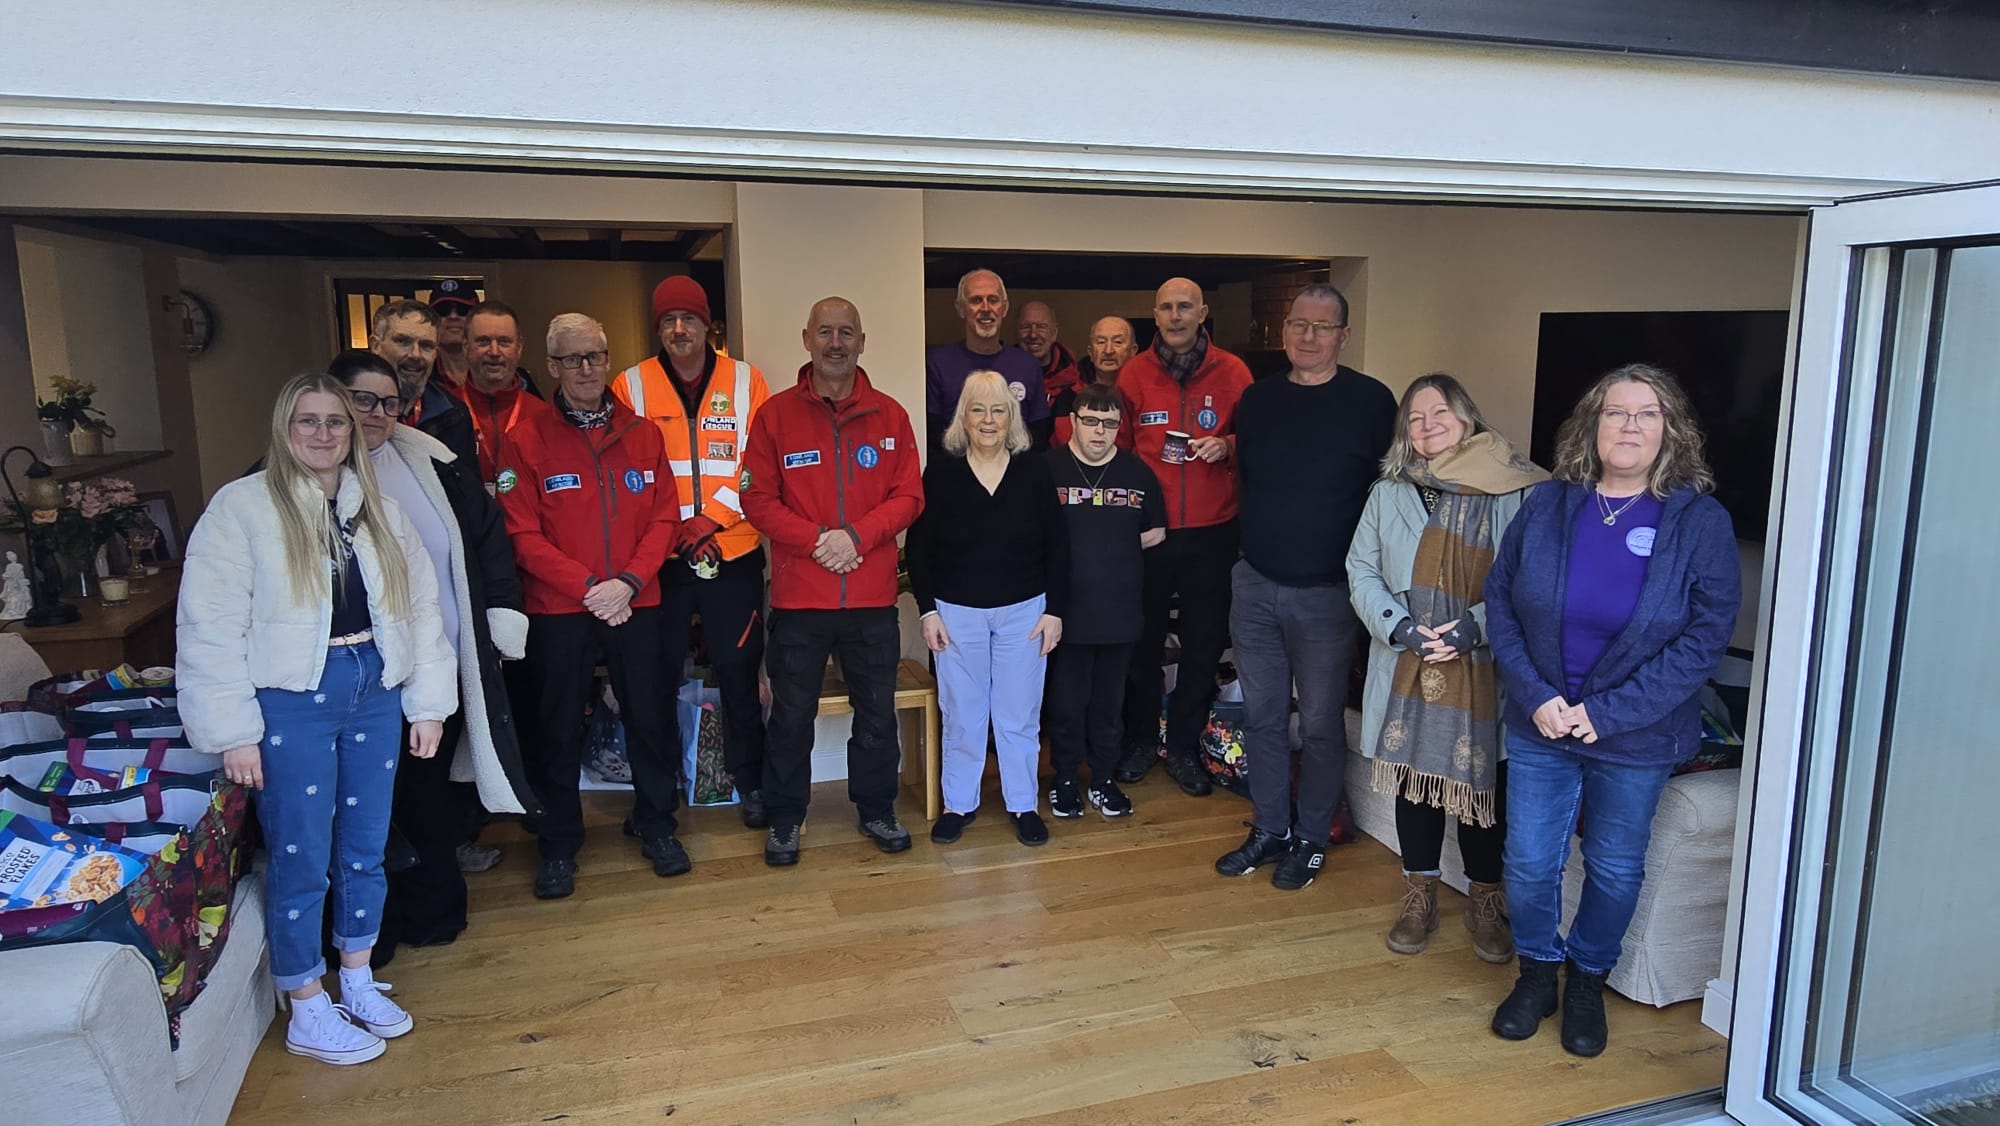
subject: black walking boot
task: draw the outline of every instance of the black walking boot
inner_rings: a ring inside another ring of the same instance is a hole
[[[1116,781],[1129,784],[1142,781],[1150,770],[1160,759],[1159,749],[1157,745],[1134,746],[1127,749],[1117,765],[1115,772]]]
[[[1568,1053],[1583,1057],[1596,1057],[1604,1051],[1607,1043],[1607,1032],[1603,993],[1606,975],[1584,972],[1572,961],[1567,964],[1565,986],[1562,999],[1561,1044]]]
[[[1519,976],[1513,989],[1497,1008],[1491,1022],[1492,1030],[1500,1037],[1511,1040],[1525,1040],[1535,1035],[1542,1020],[1555,1013],[1558,1004],[1557,991],[1557,974],[1561,963],[1536,961],[1523,956],[1518,959]]]
[[[1212,792],[1212,783],[1207,769],[1197,754],[1170,755],[1166,759],[1166,770],[1183,792],[1190,796],[1206,796]]]

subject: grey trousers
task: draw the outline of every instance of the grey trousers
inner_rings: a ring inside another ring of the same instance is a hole
[[[1290,829],[1310,842],[1326,844],[1344,787],[1348,747],[1343,716],[1350,671],[1358,654],[1362,628],[1350,604],[1347,584],[1295,588],[1270,581],[1245,560],[1233,567],[1231,627],[1234,656],[1246,707],[1243,737],[1255,827],[1280,836]],[[1288,720],[1295,685],[1302,751],[1295,810]]]

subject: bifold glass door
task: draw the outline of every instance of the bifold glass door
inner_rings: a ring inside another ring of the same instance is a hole
[[[1727,1101],[1729,1115],[1745,1122],[2000,1124],[2000,634],[2000,187],[1978,187],[1846,203],[1814,213],[1778,520],[1776,578],[1759,743]]]

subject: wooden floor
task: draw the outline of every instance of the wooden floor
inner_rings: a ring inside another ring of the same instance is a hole
[[[1700,1024],[1698,1003],[1657,1011],[1611,997],[1611,1050],[1589,1062],[1562,1053],[1552,1020],[1528,1043],[1499,1041],[1485,1027],[1514,970],[1478,962],[1457,915],[1463,898],[1444,891],[1445,924],[1424,956],[1398,957],[1382,945],[1401,889],[1396,858],[1370,839],[1334,850],[1325,875],[1302,893],[1276,892],[1264,874],[1226,881],[1209,866],[1242,838],[1248,805],[1232,795],[1187,799],[1158,771],[1132,791],[1136,817],[1051,822],[1053,841],[1037,850],[1016,843],[995,792],[957,846],[932,846],[915,817],[913,850],[886,857],[857,835],[842,784],[819,786],[799,866],[774,872],[761,862],[762,834],[742,829],[733,809],[693,810],[681,834],[696,864],[691,875],[661,881],[618,830],[619,798],[590,794],[591,831],[574,899],[544,904],[530,897],[534,847],[511,825],[488,835],[507,852],[500,868],[472,877],[473,926],[454,946],[402,952],[382,974],[419,1023],[381,1059],[355,1068],[333,1068],[284,1053],[282,1015],[255,1056],[232,1123],[451,1124],[544,1123],[976,1123],[1022,1121],[1128,1124],[1224,1122],[1482,1126],[1546,1123],[1721,1083],[1726,1044]]]

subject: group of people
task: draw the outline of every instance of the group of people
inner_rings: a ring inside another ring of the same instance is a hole
[[[1201,287],[1178,277],[1157,290],[1150,347],[1118,316],[1095,322],[1082,360],[1061,344],[1053,310],[1031,301],[1016,316],[1017,346],[1001,339],[1010,306],[1002,278],[977,269],[954,295],[965,336],[927,352],[928,467],[905,409],[868,379],[860,310],[839,296],[812,305],[801,336],[808,358],[784,389],[712,345],[708,296],[692,278],[668,277],[651,295],[658,352],[614,375],[604,326],[580,313],[557,315],[545,330],[549,399],[521,367],[522,326],[511,307],[452,286],[375,310],[368,343],[280,390],[263,469],[219,490],[190,537],[179,612],[182,713],[192,745],[219,754],[228,779],[261,789],[275,984],[291,996],[290,1050],[333,1063],[363,1062],[412,1026],[369,964],[378,943],[450,941],[465,926],[463,875],[479,809],[528,816],[540,853],[534,895],[571,896],[585,830],[578,785],[591,672],[601,657],[619,704],[634,786],[627,832],[662,878],[691,870],[677,833],[683,780],[675,695],[697,621],[722,699],[726,766],[771,867],[797,864],[810,794],[813,730],[829,657],[837,658],[854,713],[847,777],[858,833],[891,854],[913,843],[898,817],[899,536],[937,678],[944,726],[943,802],[931,840],[952,844],[977,814],[990,743],[1015,836],[1032,847],[1050,839],[1042,816],[1131,815],[1130,785],[1160,762],[1188,795],[1211,789],[1199,748],[1224,651],[1232,648],[1248,716],[1243,733],[1254,814],[1247,839],[1214,865],[1234,877],[1271,865],[1275,887],[1300,890],[1320,874],[1345,783],[1347,674],[1369,636],[1362,746],[1376,789],[1395,793],[1407,891],[1388,946],[1415,954],[1438,925],[1436,885],[1447,816],[1456,817],[1472,889],[1465,916],[1480,958],[1521,964],[1494,1031],[1523,1039],[1556,1007],[1557,970],[1568,962],[1562,1042],[1583,1055],[1603,1050],[1602,986],[1636,902],[1653,809],[1671,767],[1697,747],[1699,688],[1727,645],[1739,596],[1733,536],[1702,459],[1697,421],[1670,375],[1638,365],[1606,374],[1563,427],[1552,483],[1486,424],[1454,378],[1426,375],[1402,395],[1339,362],[1349,331],[1346,298],[1323,283],[1299,292],[1282,327],[1289,371],[1260,380],[1208,336]],[[1561,873],[1580,804],[1588,881],[1576,923],[1559,935]],[[321,912],[330,909],[342,1005],[322,989]],[[419,861],[391,878],[382,861],[392,818]],[[1178,637],[1177,681],[1162,705],[1168,634]],[[1046,735],[1056,776],[1044,792],[1037,762]]]

